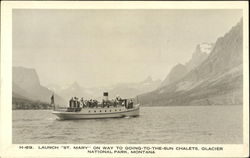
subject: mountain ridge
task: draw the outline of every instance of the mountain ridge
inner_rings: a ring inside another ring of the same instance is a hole
[[[242,62],[242,52],[243,48],[242,41],[242,34],[243,32],[242,21],[241,21],[222,37],[218,38],[211,53],[209,55],[201,64],[186,74],[183,78],[168,85],[163,86],[156,90],[139,96],[141,103],[145,105],[151,105],[149,104],[160,105],[208,105],[231,104],[242,104],[242,86],[243,81]]]
[[[165,86],[179,80],[196,67],[200,65],[208,56],[208,54],[212,51],[213,47],[213,45],[212,43],[208,43],[204,42],[202,43],[197,45],[195,50],[193,54],[192,55],[191,59],[185,64],[181,64],[179,63],[174,66],[170,71],[166,77],[161,84],[161,88],[163,86]]]
[[[109,97],[112,98],[116,97],[118,95],[124,98],[132,98],[137,95],[140,94],[145,93],[145,92],[154,90],[160,85],[161,81],[159,80],[153,80],[151,76],[148,76],[148,77],[141,81],[142,82],[128,83],[120,83],[108,86],[100,87],[87,88],[83,87],[76,82],[73,83],[66,86],[63,86],[63,88],[59,86],[54,84],[48,85],[49,89],[51,89],[56,90],[54,91],[65,99],[70,99],[70,98],[75,96],[80,97],[84,97],[84,99],[93,99],[102,100],[102,94],[105,90],[109,92]]]
[[[13,97],[18,98],[24,98],[27,100],[35,101],[39,101],[47,103],[50,103],[50,98],[53,93],[52,91],[45,87],[40,84],[40,82],[38,74],[37,74],[35,69],[22,67],[13,67],[12,70],[13,77],[12,82],[12,89]],[[56,103],[61,104],[65,104],[66,102],[61,97],[56,94],[54,94]]]

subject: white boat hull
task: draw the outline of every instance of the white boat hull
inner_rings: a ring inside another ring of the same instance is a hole
[[[53,111],[52,113],[56,115],[59,118],[63,120],[74,119],[89,119],[108,118],[113,118],[130,117],[134,117],[139,116],[139,105],[138,105],[131,109],[127,109],[123,107],[109,108],[88,108],[84,109],[84,107],[81,111],[77,112],[73,112],[59,111]]]

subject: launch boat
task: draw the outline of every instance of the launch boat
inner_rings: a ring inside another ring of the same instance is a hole
[[[118,101],[108,100],[108,94],[109,93],[105,92],[103,102],[100,104],[97,103],[89,104],[89,101],[87,101],[83,102],[83,100],[79,101],[78,102],[76,98],[74,101],[73,97],[70,101],[69,106],[67,109],[54,109],[52,113],[62,120],[75,119],[86,119],[107,118],[113,118],[130,117],[134,117],[139,116],[140,105],[138,104],[133,104],[132,100],[128,101],[128,99],[115,99]],[[54,103],[54,97],[52,95],[51,101],[53,105]]]

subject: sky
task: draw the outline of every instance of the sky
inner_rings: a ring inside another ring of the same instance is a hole
[[[150,76],[155,80],[157,79],[164,80],[167,75],[173,66],[179,63],[184,64],[190,59],[197,45],[204,42],[215,43],[217,38],[222,36],[232,28],[238,22],[242,16],[242,10],[231,10],[227,9],[221,10],[176,10],[172,9],[144,10],[114,10],[116,9],[96,10],[92,9],[76,10],[18,9],[14,9],[12,18],[13,22],[13,66],[20,66],[30,68],[34,68],[38,74],[42,85],[57,84],[62,86],[70,83],[77,82],[84,87],[89,87],[102,86],[125,82],[139,82]]]

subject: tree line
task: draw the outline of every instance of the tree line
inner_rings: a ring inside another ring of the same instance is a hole
[[[28,110],[43,109],[52,109],[52,106],[48,103],[43,102],[39,101],[32,101],[24,99],[19,99],[13,98],[12,101],[12,109],[15,110]]]

